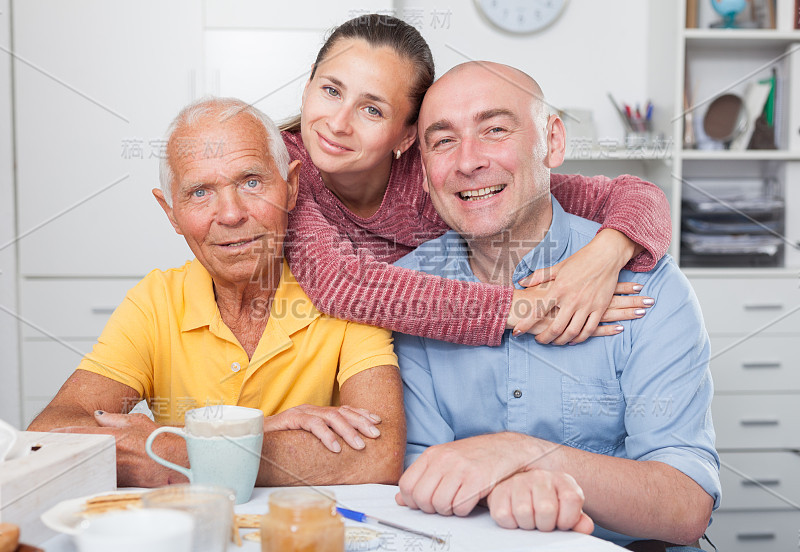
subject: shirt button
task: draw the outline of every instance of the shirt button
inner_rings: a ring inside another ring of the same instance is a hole
[[[237,362],[233,362],[231,365],[231,371],[235,373],[240,371],[241,367],[241,365]]]
[[[518,389],[513,392],[513,397],[518,399],[521,398],[522,394],[521,390]]]

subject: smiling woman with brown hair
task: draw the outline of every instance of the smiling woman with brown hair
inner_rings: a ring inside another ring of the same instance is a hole
[[[552,175],[551,191],[568,212],[605,224],[585,250],[551,269],[546,277],[536,273],[533,278],[553,281],[525,289],[452,281],[389,265],[425,241],[448,231],[422,188],[424,175],[417,140],[416,122],[424,93],[434,80],[434,64],[429,48],[415,28],[396,18],[375,14],[350,20],[335,29],[320,50],[304,90],[301,114],[281,128],[292,159],[302,161],[298,206],[290,215],[287,251],[292,271],[317,308],[328,314],[412,334],[466,344],[499,344],[506,328],[537,333],[539,341],[558,344],[583,341],[592,335],[612,335],[621,331],[621,326],[597,323],[638,318],[653,301],[642,297],[618,297],[613,293],[636,293],[641,289],[632,284],[616,284],[623,265],[638,271],[650,269],[666,251],[671,235],[668,203],[659,188],[629,175],[616,178]],[[483,189],[483,195],[503,192]]]

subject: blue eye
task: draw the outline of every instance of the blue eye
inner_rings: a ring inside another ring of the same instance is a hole
[[[197,189],[192,192],[192,195],[195,197],[203,197],[206,193],[207,192],[203,189]]]
[[[255,179],[251,179],[246,182],[246,186],[249,188],[255,188],[261,183],[257,180]]]

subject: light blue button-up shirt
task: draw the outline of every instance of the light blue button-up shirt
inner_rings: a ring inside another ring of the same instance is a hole
[[[595,453],[631,459],[661,461],[688,475],[713,497],[715,509],[720,499],[719,464],[710,410],[713,388],[709,367],[709,342],[699,306],[692,288],[671,257],[666,255],[649,273],[621,272],[618,280],[642,283],[641,295],[655,297],[655,304],[642,319],[621,322],[625,330],[616,336],[592,338],[575,346],[541,345],[529,333],[516,338],[507,330],[499,346],[466,346],[395,333],[395,344],[404,383],[408,437],[405,465],[409,465],[429,446],[482,434],[513,431]],[[567,213],[553,197],[553,220],[547,236],[517,264],[513,277],[514,285],[535,270],[556,264],[579,250],[594,237],[600,225]],[[396,265],[454,279],[478,282],[468,262],[468,245],[452,230],[399,260]],[[598,528],[594,535],[625,545],[633,539]]]

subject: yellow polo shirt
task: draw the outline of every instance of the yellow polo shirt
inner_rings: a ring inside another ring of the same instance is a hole
[[[196,259],[179,268],[164,271],[154,270],[129,291],[124,301],[113,313],[92,352],[84,357],[78,368],[105,376],[131,387],[147,400],[157,422],[163,424],[182,424],[184,414],[189,409],[212,404],[228,404],[259,408],[268,416],[301,404],[324,406],[338,404],[338,389],[347,379],[364,370],[381,365],[397,365],[390,331],[323,315],[315,308],[284,262],[281,280],[274,297],[266,327],[251,361],[229,328],[224,324],[215,301],[211,276]]]

